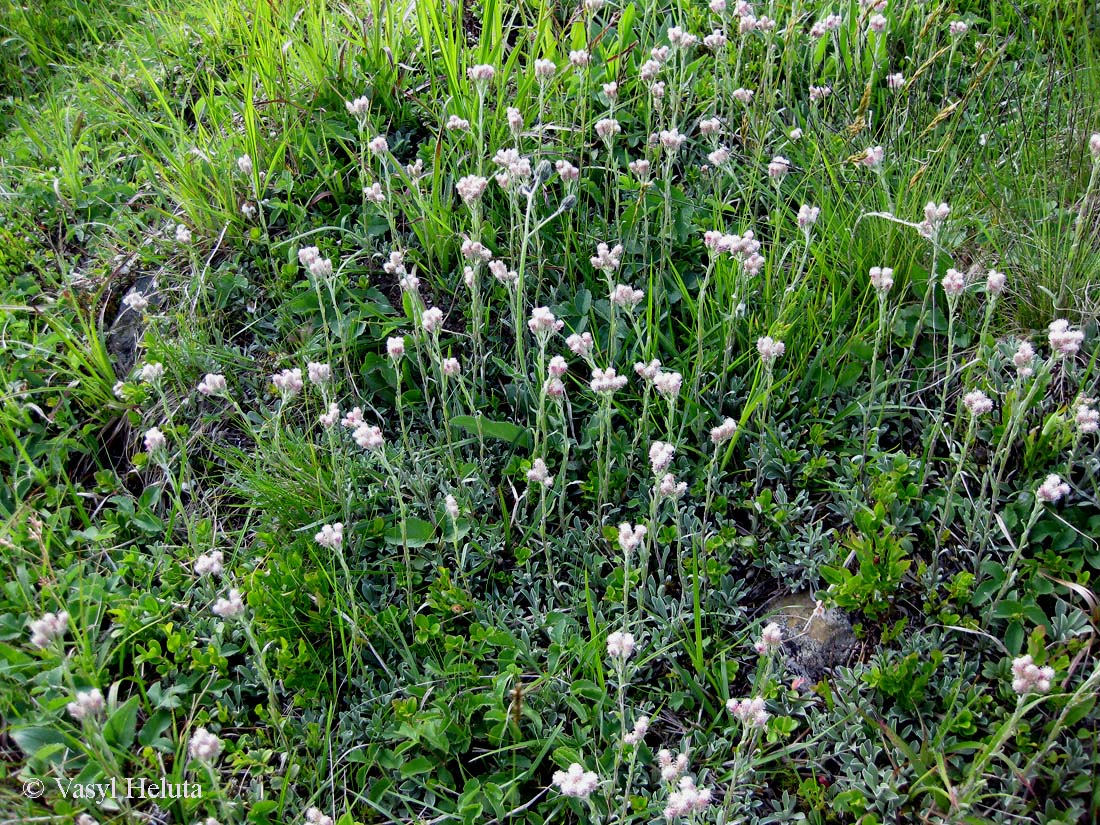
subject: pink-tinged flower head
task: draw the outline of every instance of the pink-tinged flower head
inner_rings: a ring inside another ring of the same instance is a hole
[[[1068,321],[1064,319],[1057,319],[1048,326],[1048,334],[1050,345],[1054,354],[1059,357],[1077,354],[1084,337],[1084,332],[1080,330],[1075,330],[1071,328]]]
[[[343,540],[343,524],[338,522],[330,525],[328,524],[322,526],[320,531],[315,534],[314,538],[317,544],[332,550],[337,550],[341,547]]]
[[[444,127],[449,131],[469,131],[471,126],[470,121],[457,115],[453,114],[448,117]]]
[[[56,613],[46,613],[40,618],[32,622],[30,626],[31,635],[30,642],[33,646],[42,649],[46,648],[53,640],[59,638],[65,634],[69,621],[69,614],[63,611]]]
[[[486,85],[494,79],[496,71],[493,65],[487,64],[477,64],[469,68],[467,72],[469,79],[473,81],[480,86]]]
[[[776,623],[772,622],[765,626],[762,632],[760,639],[754,644],[754,648],[759,655],[766,655],[780,648],[783,641],[783,634],[780,626]]]
[[[621,126],[618,121],[612,118],[604,118],[597,122],[595,128],[597,135],[606,142],[609,142],[614,136],[622,131]]]
[[[658,492],[660,496],[668,498],[677,499],[683,496],[687,490],[687,483],[682,481],[678,482],[674,474],[670,473],[666,473],[660,479],[658,487]]]
[[[225,393],[227,385],[224,375],[218,374],[206,374],[197,387],[198,392],[206,396],[215,396]]]
[[[461,178],[456,185],[456,190],[464,203],[468,205],[478,201],[486,189],[488,182],[486,178],[474,175],[469,175]]]
[[[697,787],[693,778],[689,776],[684,776],[679,779],[677,788],[669,794],[663,814],[670,821],[687,816],[694,817],[694,812],[704,810],[710,805],[712,797],[710,789]]]
[[[186,245],[192,242],[192,232],[185,224],[177,224],[175,231],[175,239],[177,243]]]
[[[328,406],[327,411],[319,416],[318,421],[323,427],[328,428],[334,426],[339,419],[340,415],[340,410],[338,406],[335,402],[330,402]]]
[[[732,96],[741,103],[745,105],[751,104],[755,94],[754,90],[743,88],[738,88],[732,92]]]
[[[307,825],[334,825],[334,821],[332,817],[325,814],[317,807],[311,807],[306,810],[304,815]]]
[[[674,446],[666,442],[660,441],[654,441],[651,445],[649,452],[649,457],[652,470],[655,475],[659,475],[665,472],[670,465],[675,454],[675,450]]]
[[[626,376],[619,376],[613,367],[609,367],[605,371],[598,368],[593,369],[590,385],[591,389],[597,393],[609,395],[623,388],[627,382]]]
[[[905,82],[904,74],[898,72],[898,73],[887,74],[886,81],[888,88],[893,89],[899,89],[903,87]]]
[[[376,450],[380,448],[384,445],[384,439],[381,431],[378,426],[369,425],[364,422],[357,425],[353,433],[353,440],[362,448],[368,450]]]
[[[888,267],[871,267],[869,274],[870,280],[873,287],[878,293],[883,294],[888,293],[894,284],[893,269]]]
[[[579,69],[588,66],[590,59],[589,51],[581,49],[583,50],[572,50],[569,54],[569,61],[573,67]]]
[[[886,17],[881,14],[874,14],[868,21],[868,25],[870,30],[876,33],[881,33],[885,31],[888,22]]]
[[[949,28],[950,34],[954,36],[960,36],[964,35],[968,32],[969,28],[968,24],[961,20],[951,21]]]
[[[1049,692],[1055,675],[1055,670],[1051,666],[1037,667],[1029,654],[1013,659],[1012,666],[1012,690],[1021,696],[1031,693],[1037,693],[1044,694]]]
[[[661,69],[661,65],[658,61],[650,59],[644,62],[639,69],[639,78],[644,82],[649,83],[657,76]]]
[[[224,619],[231,619],[241,615],[244,611],[245,607],[242,596],[239,590],[235,588],[231,588],[226,597],[217,599],[212,608],[212,612],[216,615]]]
[[[564,358],[559,355],[555,355],[550,360],[548,366],[548,374],[552,377],[559,378],[564,375],[568,370],[568,365]]]
[[[986,286],[987,292],[993,295],[998,295],[1003,292],[1007,282],[1007,278],[1005,274],[996,270],[991,269],[987,275]]]
[[[251,159],[248,154],[244,154],[237,159],[237,166],[239,171],[244,175],[248,176],[252,175],[254,167]]]
[[[623,248],[621,244],[616,244],[613,248],[609,248],[607,243],[598,243],[596,255],[590,258],[590,262],[593,267],[606,273],[616,271],[620,266],[623,253]]]
[[[810,206],[806,204],[802,204],[798,212],[797,221],[799,227],[805,230],[816,224],[820,214],[820,208],[815,206]]]
[[[98,689],[78,692],[74,701],[68,703],[66,707],[69,714],[73,719],[80,721],[98,716],[105,709],[105,702],[102,692]]]
[[[777,25],[777,21],[765,15],[761,15],[755,22],[755,27],[757,31],[764,32],[766,33],[775,29]]]
[[[758,351],[762,359],[766,365],[772,364],[777,358],[782,356],[785,352],[785,344],[781,341],[776,340],[769,336],[765,336],[758,339],[757,344]]]
[[[964,406],[969,410],[972,415],[976,417],[987,414],[993,410],[993,402],[985,393],[980,390],[974,390],[964,395],[963,402]]]
[[[460,509],[457,501],[454,495],[449,494],[445,497],[444,506],[445,510],[450,518],[453,520],[457,520],[460,515]]]
[[[387,338],[386,344],[387,354],[392,360],[397,361],[401,359],[405,353],[405,342],[403,336],[392,336]]]
[[[779,182],[789,172],[790,166],[790,161],[783,156],[777,154],[767,166],[769,176]]]
[[[710,0],[709,8],[714,14],[719,15],[723,14],[727,8],[726,0]]]
[[[333,267],[331,259],[318,257],[311,262],[308,267],[310,273],[317,278],[326,278],[332,275],[333,271]]]
[[[950,207],[945,201],[938,204],[933,201],[929,201],[924,208],[925,224],[932,229],[938,229],[944,222],[950,214]]]
[[[295,368],[291,369],[285,369],[272,376],[272,381],[276,388],[284,397],[290,397],[300,392],[304,385],[302,377],[302,372],[300,368]]]
[[[512,107],[506,108],[506,116],[511,132],[517,136],[523,127],[523,119],[522,114],[518,108]]]
[[[618,307],[633,309],[644,297],[644,291],[629,286],[624,284],[617,284],[612,291],[610,295],[610,300],[612,304]]]
[[[222,743],[219,738],[204,727],[200,727],[194,731],[189,742],[189,755],[195,760],[203,762],[211,762],[217,758],[222,749]]]
[[[492,162],[506,171],[509,181],[516,180],[516,181],[529,179],[532,174],[531,160],[521,155],[517,149],[512,148],[498,150],[493,156]]]
[[[662,129],[657,135],[665,151],[670,152],[674,152],[679,149],[687,139],[687,135],[681,134],[679,130],[673,129]]]
[[[788,134],[790,140],[797,142],[803,137],[803,130],[798,127],[793,127]]]
[[[518,281],[518,273],[513,270],[509,270],[503,261],[497,260],[489,262],[489,269],[494,278],[501,283],[507,285],[515,285]]]
[[[360,118],[364,116],[369,112],[370,104],[369,98],[365,96],[361,96],[352,100],[345,101],[346,110],[351,115]]]
[[[380,204],[385,203],[386,199],[386,195],[382,188],[380,183],[376,182],[363,188],[363,195],[366,201],[371,203]]]
[[[657,359],[653,359],[649,362],[635,362],[633,368],[635,372],[639,377],[648,382],[653,382],[656,377],[660,372],[661,368],[661,362]]]
[[[492,257],[492,252],[478,241],[473,241],[469,239],[464,239],[460,247],[461,254],[468,260],[475,262],[488,262]]]
[[[730,157],[730,151],[724,147],[719,147],[707,155],[707,159],[714,167],[722,167],[727,163]]]
[[[667,35],[672,46],[687,50],[693,47],[698,43],[698,36],[685,31],[677,26],[668,28]]]
[[[556,65],[552,60],[544,59],[536,59],[534,63],[534,73],[536,77],[541,80],[546,80],[553,77],[556,71]]]
[[[373,155],[380,155],[388,152],[389,148],[387,137],[383,135],[378,135],[368,142],[367,148]]]
[[[635,639],[631,633],[619,631],[615,631],[608,635],[607,640],[607,652],[608,656],[614,659],[627,659],[633,654],[635,646]]]
[[[816,86],[812,84],[809,88],[809,96],[811,102],[817,102],[830,96],[833,92],[831,86],[827,85]]]
[[[564,384],[560,378],[551,376],[547,378],[543,385],[543,391],[547,397],[559,399],[564,397],[566,389]]]
[[[1013,359],[1013,363],[1017,370],[1017,373],[1020,378],[1025,378],[1031,376],[1034,372],[1033,366],[1035,357],[1035,351],[1032,345],[1026,341],[1020,341],[1014,354]]]
[[[836,14],[831,14],[813,24],[810,30],[810,37],[819,38],[830,32],[835,31],[842,24],[842,19],[840,15]]]
[[[1095,402],[1091,399],[1082,399],[1077,408],[1075,418],[1075,422],[1079,432],[1083,435],[1088,434],[1092,434],[1100,431],[1100,411],[1090,405]]]
[[[574,182],[578,180],[580,175],[580,170],[567,160],[562,159],[555,162],[555,169],[563,181]]]
[[[670,398],[674,398],[678,396],[682,386],[682,376],[680,372],[662,371],[653,377],[653,385],[657,392],[662,395]]]
[[[865,152],[863,157],[860,162],[864,167],[875,169],[880,167],[885,157],[885,152],[882,146],[876,146],[868,148]]]
[[[751,254],[742,261],[742,265],[745,272],[750,275],[755,275],[759,273],[766,263],[766,258],[756,253]]]
[[[624,744],[635,746],[643,742],[650,725],[650,717],[646,716],[640,716],[635,722],[632,731],[624,735],[623,740]]]
[[[156,452],[164,448],[166,444],[166,438],[159,428],[153,427],[146,431],[144,435],[144,444],[147,452],[152,453]]]
[[[553,486],[554,476],[548,472],[548,468],[545,462],[542,458],[537,458],[533,460],[531,468],[526,475],[527,479],[530,484],[539,485],[549,488]]]
[[[739,719],[747,726],[764,728],[770,715],[766,710],[764,700],[759,697],[752,699],[737,700],[733,699],[728,700],[726,704],[727,710]]]
[[[424,330],[430,333],[437,331],[441,327],[443,319],[443,312],[438,308],[432,307],[425,310],[421,316],[421,323]]]
[[[584,0],[584,9],[591,14],[598,12],[605,4],[606,0]]]
[[[717,445],[725,442],[732,438],[737,429],[737,424],[734,419],[727,417],[721,423],[710,430],[710,436],[713,443]]]
[[[640,546],[644,539],[648,529],[643,525],[633,526],[626,522],[619,524],[618,533],[618,543],[621,550],[625,553],[630,554]]]
[[[716,117],[699,120],[699,130],[702,135],[709,136],[715,135],[720,133],[722,127],[721,120]]]
[[[441,369],[444,376],[453,377],[460,375],[461,371],[461,365],[458,359],[453,357],[443,359],[441,365]]]
[[[341,419],[341,423],[345,428],[354,429],[362,425],[364,421],[361,408],[357,406],[352,409]]]
[[[307,365],[307,373],[309,381],[315,385],[327,383],[332,380],[332,370],[330,365],[326,363],[309,362]]]
[[[671,753],[667,748],[662,748],[657,755],[662,778],[663,779],[670,782],[675,780],[688,768],[688,755],[685,753],[678,753],[674,759]]]
[[[547,337],[561,330],[564,326],[564,322],[556,318],[549,308],[544,306],[533,309],[528,324],[529,330],[537,336]]]
[[[1070,487],[1056,474],[1049,474],[1037,490],[1036,495],[1039,500],[1048,503],[1055,503],[1070,493]]]
[[[579,357],[586,358],[590,355],[594,347],[594,341],[591,333],[586,332],[581,334],[571,334],[566,340],[566,344],[572,353]]]
[[[950,267],[946,272],[941,282],[943,288],[945,293],[949,298],[956,297],[964,291],[966,284],[965,275],[960,271]]]
[[[557,770],[552,777],[552,784],[557,787],[564,796],[581,799],[587,799],[599,784],[598,775],[594,772],[585,770],[583,766],[578,763],[573,763],[567,771]]]
[[[710,34],[706,35],[703,39],[704,46],[712,51],[719,51],[728,45],[728,39],[724,31],[715,28]]]
[[[629,162],[628,166],[630,170],[639,180],[646,181],[649,177],[651,169],[651,165],[649,161],[644,159],[640,159]]]
[[[1093,133],[1089,140],[1089,149],[1094,159],[1100,161],[1100,133]]]

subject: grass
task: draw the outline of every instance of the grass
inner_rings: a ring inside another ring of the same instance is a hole
[[[3,589],[0,601],[0,740],[6,758],[0,821],[229,823],[791,821],[815,822],[1091,822],[1097,820],[1097,468],[1095,431],[1098,241],[1097,11],[1084,2],[891,2],[880,34],[860,3],[775,0],[754,10],[778,23],[738,35],[738,16],[672,0],[580,5],[139,2],[15,5],[0,13],[0,326]],[[93,805],[68,785],[160,778],[199,789],[186,799],[117,798]],[[820,601],[827,618],[786,624],[776,606]],[[610,393],[592,388],[593,370],[612,367],[626,383]],[[951,207],[938,230],[921,230],[927,202]],[[941,283],[951,268],[965,275],[964,293],[949,302]],[[677,47],[681,31],[703,38],[722,27],[729,41]],[[643,291],[636,306],[609,300],[617,283]],[[484,193],[464,203],[460,179],[487,177]],[[980,389],[993,411],[972,416],[962,399]],[[893,286],[877,294],[868,271],[891,267]],[[615,264],[593,260],[599,243],[622,247]],[[1008,273],[1003,294],[986,285],[991,268]],[[655,441],[671,444],[672,460],[653,463]],[[635,370],[659,359],[656,382]],[[84,693],[85,719],[66,707]],[[771,361],[761,338],[784,345]]]

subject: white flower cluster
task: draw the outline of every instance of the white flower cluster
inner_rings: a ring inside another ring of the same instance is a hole
[[[1055,675],[1053,668],[1049,666],[1039,667],[1035,665],[1030,654],[1013,659],[1012,666],[1013,675],[1012,688],[1016,693],[1022,696],[1032,692],[1045,694],[1049,691]]]
[[[40,618],[32,622],[30,626],[31,634],[31,644],[36,647],[41,648],[47,647],[51,641],[65,634],[68,626],[69,616],[67,612],[61,611],[56,614],[52,613],[46,613]]]
[[[563,795],[581,799],[585,799],[598,787],[598,777],[596,773],[591,771],[586,771],[580,763],[573,763],[567,771],[557,770],[552,777],[552,784],[558,787]]]

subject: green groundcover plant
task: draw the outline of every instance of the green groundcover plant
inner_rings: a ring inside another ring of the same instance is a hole
[[[698,0],[584,0],[580,3],[144,0],[4,3],[0,20],[0,242],[2,591],[0,595],[0,822],[353,825],[357,823],[1089,823],[1099,821],[1100,413],[1096,372],[1100,229],[1100,12],[1080,0]]]

